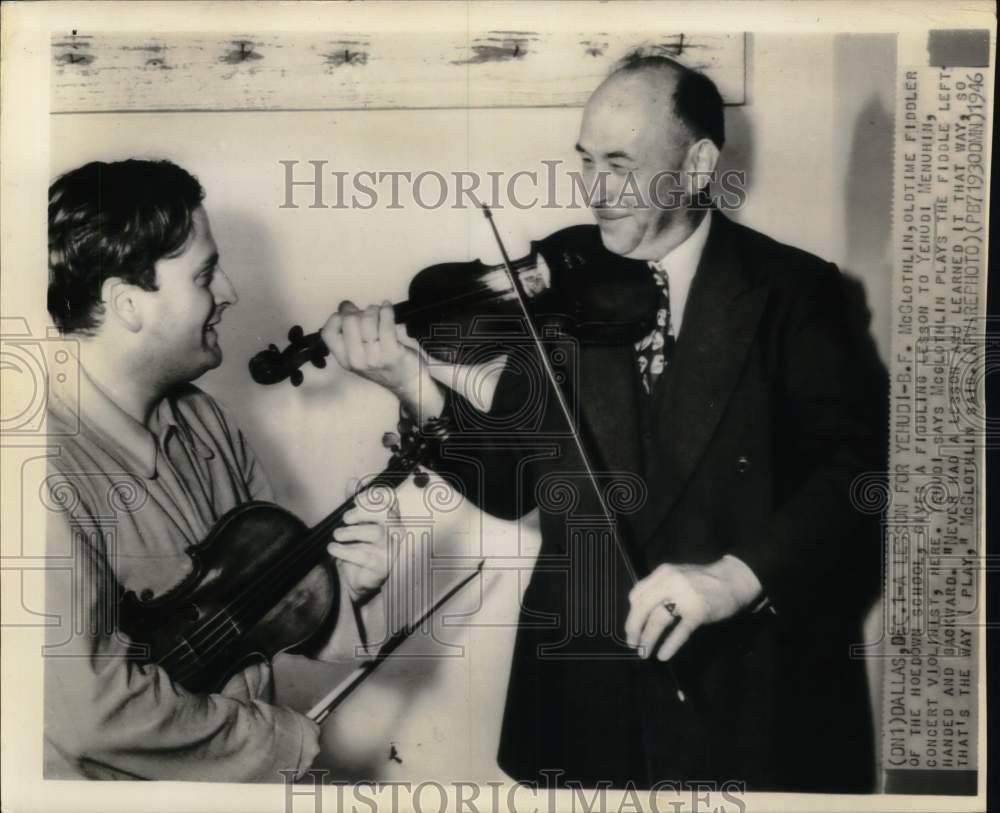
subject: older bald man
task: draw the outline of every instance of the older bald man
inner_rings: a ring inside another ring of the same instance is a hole
[[[439,468],[461,479],[471,499],[491,514],[514,519],[538,508],[543,545],[523,601],[499,753],[500,766],[520,781],[646,786],[694,779],[743,782],[749,790],[866,792],[873,789],[873,733],[863,663],[849,649],[862,640],[863,609],[880,577],[877,518],[860,513],[851,501],[852,482],[862,473],[884,470],[884,374],[865,331],[856,331],[841,275],[835,266],[733,222],[704,202],[725,138],[722,99],[710,79],[663,57],[639,57],[627,61],[596,90],[586,106],[576,148],[595,194],[591,203],[602,243],[611,252],[648,263],[656,284],[656,325],[636,346],[578,345],[565,365],[566,387],[599,468],[598,482],[635,484],[642,499],[622,512],[622,530],[634,541],[629,563],[590,517],[601,514],[552,398],[529,411],[530,378],[510,364],[497,380],[487,415],[455,392],[436,390],[413,353],[396,343],[390,307],[358,311],[347,302],[326,326],[325,337],[342,365],[389,387],[422,418],[444,414],[454,426],[439,452]],[[577,490],[575,504],[550,498],[559,483]]]

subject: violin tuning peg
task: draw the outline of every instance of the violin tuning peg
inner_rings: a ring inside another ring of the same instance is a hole
[[[288,335],[288,340],[291,342],[296,342],[300,341],[303,337],[304,333],[302,327],[299,325],[295,325],[289,330]]]
[[[398,446],[400,439],[396,433],[392,432],[385,432],[382,437],[381,443],[384,448],[389,449]]]
[[[414,485],[419,488],[423,488],[426,487],[429,481],[429,475],[424,471],[417,471],[414,475]]]
[[[312,364],[317,368],[322,369],[326,367],[327,363],[324,357],[319,356],[312,359]]]
[[[299,370],[293,370],[289,375],[289,379],[292,385],[296,387],[300,386],[303,382],[304,378],[303,373]]]

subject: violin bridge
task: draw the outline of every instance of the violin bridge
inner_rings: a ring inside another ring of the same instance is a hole
[[[550,270],[542,255],[537,253],[535,260],[535,266],[528,268],[521,272],[520,277],[521,283],[527,296],[533,298],[548,290],[551,286],[551,275]]]

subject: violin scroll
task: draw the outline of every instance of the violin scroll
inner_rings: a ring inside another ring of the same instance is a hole
[[[276,345],[270,344],[267,349],[255,355],[249,362],[250,375],[256,383],[267,385],[279,383],[287,379],[294,386],[299,386],[303,381],[303,374],[299,368],[308,362],[319,368],[326,367],[326,356],[330,353],[319,332],[305,334],[301,326],[297,325],[289,329],[288,338],[290,344],[282,351]]]

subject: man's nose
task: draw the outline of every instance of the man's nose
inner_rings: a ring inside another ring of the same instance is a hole
[[[612,206],[618,201],[622,194],[626,180],[625,176],[620,176],[613,172],[606,172],[603,176],[603,185],[599,187],[603,193],[602,205]]]
[[[590,193],[591,206],[604,207],[609,206],[617,199],[621,189],[622,181],[612,173],[606,170],[592,170],[589,178],[584,178]]]
[[[229,278],[221,268],[217,268],[213,278],[213,284],[212,284],[214,300],[217,306],[228,305],[234,305],[239,300],[234,286]]]

